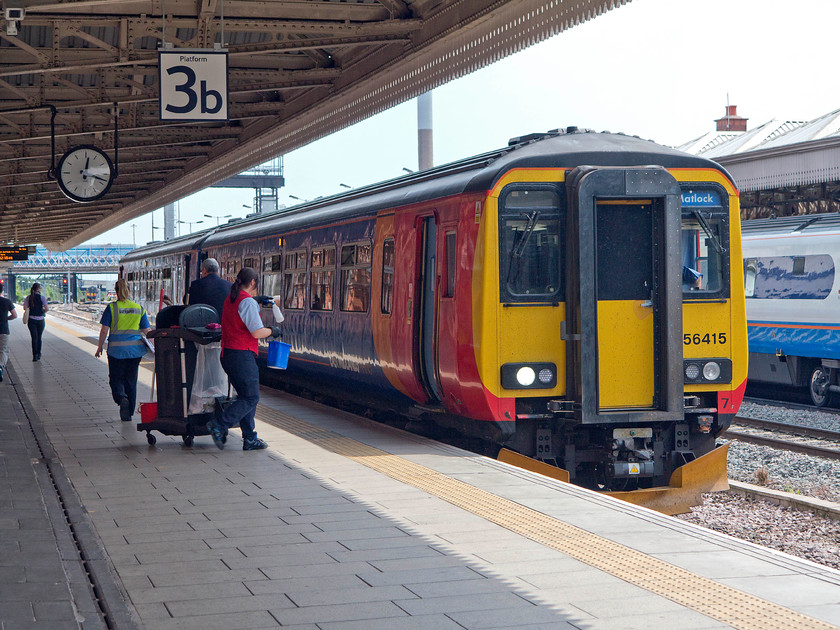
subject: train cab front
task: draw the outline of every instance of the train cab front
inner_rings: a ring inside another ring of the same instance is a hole
[[[726,488],[726,448],[716,449],[716,437],[725,430],[742,397],[746,355],[742,300],[732,300],[731,287],[740,271],[728,263],[741,251],[731,245],[739,230],[732,231],[728,192],[720,182],[682,180],[692,175],[658,167],[584,168],[566,171],[563,188],[554,190],[555,198],[537,185],[510,185],[499,194],[501,318],[501,391],[515,399],[516,431],[499,458],[514,458],[512,451],[554,464],[567,472],[569,481],[675,514],[698,500],[700,492]],[[545,292],[556,287],[563,300],[539,303],[521,297],[522,288]],[[508,345],[511,327],[521,333],[530,325],[532,338]],[[561,270],[562,278],[552,285],[554,268]]]

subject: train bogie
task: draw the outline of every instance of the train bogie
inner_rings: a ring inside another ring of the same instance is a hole
[[[728,176],[713,163],[633,138],[593,133],[550,134],[517,142],[502,151],[212,231],[176,251],[147,247],[126,257],[126,271],[158,265],[166,254],[198,259],[209,254],[222,262],[223,275],[232,276],[244,265],[261,270],[264,294],[273,295],[286,314],[284,340],[292,344],[292,360],[283,380],[400,412],[427,425],[446,426],[564,468],[572,481],[595,488],[622,490],[668,485],[676,474],[715,449],[715,441],[739,406],[746,374],[746,333],[742,283],[740,262],[737,194]]]

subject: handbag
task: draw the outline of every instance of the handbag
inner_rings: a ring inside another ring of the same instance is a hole
[[[29,308],[25,308],[24,311],[22,320],[24,325],[28,325],[29,317]]]

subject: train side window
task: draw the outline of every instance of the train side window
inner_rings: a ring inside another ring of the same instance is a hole
[[[754,297],[757,271],[757,259],[753,258],[744,261],[745,292],[745,297]]]
[[[371,270],[371,243],[361,243],[341,246],[340,300],[341,311],[356,312],[367,312],[370,304]]]
[[[393,305],[394,279],[395,247],[395,242],[393,238],[386,238],[383,243],[383,257],[382,276],[381,299],[380,309],[382,314],[391,314]]]
[[[244,259],[244,267],[248,267],[255,270],[259,270],[259,258],[250,257]]]
[[[562,276],[564,244],[564,210],[561,197],[555,186],[534,184],[508,186],[502,193],[499,200],[499,247],[500,299],[504,302],[551,302],[563,300]]]
[[[334,247],[323,248],[313,249],[311,253],[310,292],[310,309],[318,311],[333,311],[333,290],[336,260]]]
[[[754,299],[771,299],[824,300],[830,296],[836,273],[832,257],[827,254],[812,254],[802,257],[782,256],[762,257],[751,259],[755,268],[753,291],[752,295],[746,294]]]
[[[445,234],[445,267],[446,271],[445,280],[445,285],[443,288],[442,297],[447,298],[454,297],[455,283],[456,259],[456,231],[447,231]]]
[[[306,252],[304,249],[299,251],[287,253],[285,257],[284,288],[285,286],[284,306],[288,309],[303,309],[305,305]]]
[[[263,260],[263,289],[262,293],[274,298],[277,304],[283,303],[282,282],[282,254],[273,254],[271,255],[266,255]]]

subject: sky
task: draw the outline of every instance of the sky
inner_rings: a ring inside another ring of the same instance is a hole
[[[836,81],[836,28],[840,21],[840,2],[834,0],[631,0],[628,4],[433,91],[434,162],[442,164],[505,146],[510,137],[567,126],[622,132],[675,147],[714,129],[714,119],[724,116],[726,103],[738,106],[738,114],[748,118],[748,129],[773,119],[809,120],[840,108],[840,81]],[[279,204],[295,205],[291,195],[303,200],[337,193],[405,174],[402,168],[417,169],[417,100],[412,100],[284,156],[285,187],[279,191]],[[217,220],[203,215],[243,217],[252,211],[254,191],[212,188],[183,199],[176,204],[181,234],[215,225]],[[160,209],[91,239],[90,243],[134,243],[140,245],[152,240],[152,214],[157,238],[162,238],[163,213]]]

